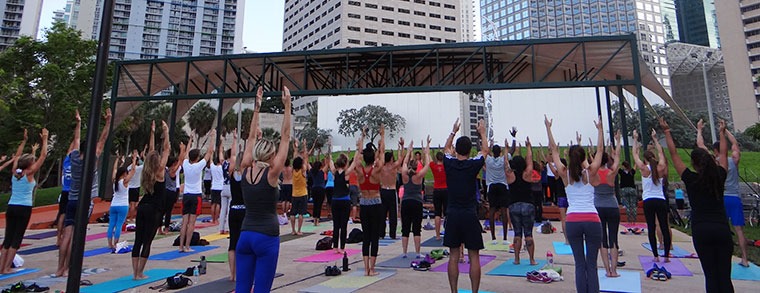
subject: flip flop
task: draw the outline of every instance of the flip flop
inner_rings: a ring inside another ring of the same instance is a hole
[[[80,286],[91,286],[94,284],[91,281],[87,280],[81,280],[80,282]]]

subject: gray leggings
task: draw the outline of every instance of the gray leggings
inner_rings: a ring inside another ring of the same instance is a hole
[[[566,222],[566,230],[568,241],[572,249],[575,265],[575,271],[576,291],[580,293],[589,292],[599,292],[599,282],[597,270],[597,262],[598,252],[601,245],[602,235],[601,237],[602,229],[600,222]],[[584,242],[586,251],[584,251]]]

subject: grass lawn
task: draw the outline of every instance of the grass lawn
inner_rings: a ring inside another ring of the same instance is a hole
[[[55,204],[57,203],[58,197],[61,191],[61,187],[54,187],[50,188],[42,189],[37,189],[34,201],[34,207]],[[5,212],[7,208],[8,202],[10,195],[9,193],[0,194],[0,212]]]
[[[748,259],[751,262],[757,265],[760,265],[760,247],[752,246],[748,245],[747,249]],[[745,226],[744,229],[745,237],[748,239],[756,240],[760,239],[760,227],[755,227]],[[691,235],[691,229],[684,229],[683,227],[675,225],[671,225],[673,228],[688,234]],[[734,255],[741,258],[741,251],[738,244],[734,244]],[[737,238],[734,234],[733,239],[734,243],[739,243],[738,242]]]

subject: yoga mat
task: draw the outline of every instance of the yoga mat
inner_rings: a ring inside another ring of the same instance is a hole
[[[677,246],[673,245],[673,246],[670,252],[670,257],[673,258],[698,258],[696,254],[697,253],[690,253],[685,250],[684,250]],[[642,247],[650,251],[652,251],[651,246],[649,243],[642,243]],[[660,256],[664,256],[664,250],[658,249],[658,253]]]
[[[389,246],[397,242],[399,240],[397,239],[381,239],[380,238],[378,246]],[[410,242],[413,242],[413,240],[410,240]],[[359,244],[361,244],[360,242]]]
[[[107,233],[106,232],[102,232],[102,233],[93,234],[89,235],[86,235],[85,240],[86,241],[91,241],[105,238],[107,237]]]
[[[228,252],[224,252],[224,253],[217,254],[209,256],[206,256],[206,261],[209,263],[227,263],[228,261]],[[200,262],[200,259],[194,259],[190,261],[193,262]]]
[[[620,277],[612,278],[605,277],[606,269],[598,269],[598,276],[601,292],[616,292],[637,293],[641,293],[641,279],[640,272],[628,270],[619,270],[617,271]]]
[[[569,244],[565,244],[564,242],[559,241],[555,241],[553,242],[552,242],[555,252],[555,254],[560,255],[572,255],[572,250]]]
[[[509,244],[505,245],[502,244],[502,241],[500,241],[496,244],[494,246],[491,241],[487,241],[484,243],[485,249],[485,250],[494,251],[503,251],[508,252],[509,250]]]
[[[302,232],[303,235],[294,235],[290,234],[280,235],[280,243],[282,243],[298,239],[309,236],[313,235],[316,233],[306,232]]]
[[[216,293],[227,293],[235,291],[235,282],[229,280],[229,277],[223,277],[223,278],[208,282],[197,284],[190,286],[183,290],[182,290],[176,292],[183,293],[207,293],[211,292]],[[285,274],[280,273],[275,273],[275,279],[282,276]]]
[[[496,259],[496,256],[490,255],[480,255],[480,267],[483,267],[492,261]],[[469,262],[462,263],[461,261],[458,265],[460,274],[464,273],[465,274],[469,274],[470,264]],[[431,271],[436,272],[447,272],[448,268],[448,260],[440,265],[432,269]]]
[[[10,274],[0,275],[0,280],[3,280],[12,278],[28,274],[33,273],[40,271],[40,269],[34,268],[21,268]]]
[[[218,224],[208,223],[198,223],[193,227],[196,229],[201,229],[210,227],[214,226],[218,226]]]
[[[151,269],[143,273],[149,278],[141,280],[133,280],[133,276],[131,274],[126,276],[90,286],[84,286],[80,287],[80,292],[84,293],[93,292],[91,293],[110,292],[118,292],[159,281],[163,281],[168,277],[172,276],[177,273],[184,271],[183,269]]]
[[[471,293],[474,291],[463,289],[458,289],[458,293]],[[487,291],[480,290],[477,292],[484,293],[493,293],[495,292]]]
[[[674,276],[693,276],[692,271],[691,273],[680,260],[676,259],[671,259],[669,263],[665,263],[661,257],[661,261],[656,263],[658,267],[663,267]],[[652,268],[654,263],[652,261],[654,256],[638,256],[639,261],[644,272]]]
[[[57,278],[53,275],[46,275],[38,278],[26,280],[22,281],[27,287],[35,283],[42,287],[50,287],[53,285],[65,282],[68,280],[64,277],[59,277]],[[83,278],[93,275],[101,273],[111,271],[107,268],[91,268],[89,269],[83,269],[81,276]],[[7,284],[7,287],[9,287],[13,284]]]
[[[546,262],[545,260],[537,260],[537,265],[530,266],[528,258],[524,259],[521,259],[521,264],[517,265],[513,264],[514,259],[510,259],[500,265],[487,273],[487,275],[506,276],[526,277],[526,273],[534,270],[538,270],[544,266]]]
[[[621,223],[621,226],[625,227],[627,229],[637,228],[642,229],[646,229],[647,227],[648,226],[644,223],[635,223],[631,224],[627,223]]]
[[[732,263],[731,279],[737,280],[760,281],[760,267],[752,263],[749,263],[750,268],[743,267],[736,263]]]
[[[103,248],[98,248],[90,250],[84,252],[84,257],[88,257],[100,255],[105,254],[109,254],[112,252],[111,248],[107,247],[101,247]]]
[[[19,255],[29,255],[56,250],[59,248],[55,245],[50,245],[46,246],[38,247],[35,248],[19,251],[18,252]]]
[[[348,293],[353,292],[395,275],[396,271],[395,269],[380,269],[376,269],[379,275],[370,277],[368,276],[364,276],[365,272],[363,270],[359,270],[343,275],[337,277],[333,277],[329,280],[314,286],[298,290],[298,292],[306,293]]]
[[[24,239],[27,239],[40,240],[52,237],[54,237],[57,235],[57,231],[47,231],[49,232],[44,232],[36,234],[30,235],[25,236]]]
[[[191,252],[179,252],[178,250],[174,250],[150,256],[148,260],[172,260],[203,252],[209,251],[220,247],[218,246],[190,246],[195,251]]]
[[[443,244],[443,238],[442,236],[441,240],[436,240],[435,237],[432,237],[422,242],[421,245],[423,247],[444,247]]]
[[[343,254],[338,254],[332,251],[333,250],[329,250],[319,253],[305,257],[294,260],[294,261],[299,262],[321,262],[319,263],[327,262],[331,262],[340,260],[343,258]],[[349,257],[357,254],[361,253],[361,250],[355,249],[346,249],[345,251]]]
[[[320,226],[315,226],[312,224],[303,223],[305,224],[303,226],[302,224],[301,232],[305,233],[307,232],[312,233],[319,229],[324,230],[328,229],[333,226],[331,225],[320,224]]]
[[[406,258],[401,257],[403,256],[398,256],[384,261],[377,264],[378,267],[397,268],[411,268],[411,262],[414,261],[421,261],[424,259],[418,259],[414,257],[416,256],[411,255],[413,256],[409,256]]]
[[[213,219],[209,216],[205,216],[207,217],[198,217],[196,218],[196,222],[209,222]]]
[[[201,236],[201,238],[206,240],[210,242],[222,239],[226,239],[230,236],[227,234],[214,233],[214,234],[207,235],[205,236]]]

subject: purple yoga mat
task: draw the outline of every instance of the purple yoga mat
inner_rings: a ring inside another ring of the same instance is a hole
[[[673,258],[670,259],[670,263],[664,263],[664,258],[660,258],[661,262],[656,263],[658,267],[664,267],[674,276],[693,276],[692,271],[691,273],[680,260]],[[638,256],[638,258],[644,272],[645,272],[653,267],[653,256]]]
[[[44,232],[36,234],[30,235],[25,236],[24,239],[27,239],[40,240],[52,237],[54,237],[57,235],[57,231],[47,231],[49,232]]]
[[[480,267],[483,267],[492,261],[497,257],[493,255],[480,255]],[[434,272],[447,272],[448,268],[448,261],[447,261],[431,270]],[[467,274],[469,273],[470,265],[467,261],[466,263],[459,263],[459,272]]]

